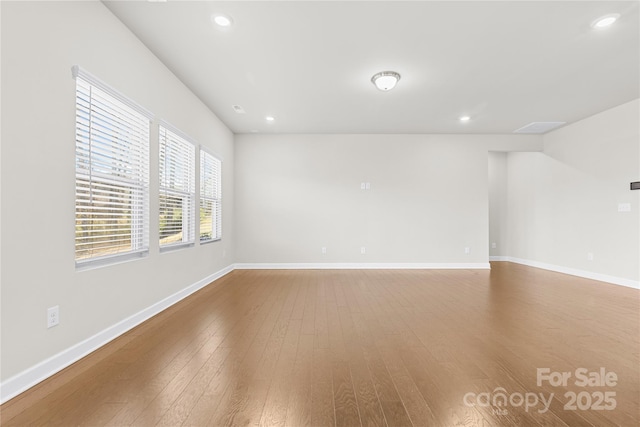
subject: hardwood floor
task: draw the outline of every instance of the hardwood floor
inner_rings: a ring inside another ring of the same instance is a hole
[[[77,363],[0,407],[2,426],[44,425],[141,426],[151,425],[186,426],[260,425],[269,426],[635,426],[640,425],[640,291],[503,262],[492,264],[492,270],[379,270],[235,271],[126,334]],[[618,377],[604,386],[580,386],[584,367],[592,378],[602,368]],[[537,380],[537,368],[570,375],[566,385]]]

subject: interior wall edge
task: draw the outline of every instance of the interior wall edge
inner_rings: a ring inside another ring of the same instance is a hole
[[[537,268],[566,274],[579,277],[603,282],[607,283],[636,289],[640,289],[640,281],[607,275],[568,267],[562,266],[531,260],[524,259],[508,256],[504,261],[511,262]]]

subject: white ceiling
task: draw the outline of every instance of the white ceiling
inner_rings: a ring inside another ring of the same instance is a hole
[[[170,0],[165,3],[138,1],[104,1],[108,8],[144,42],[234,133],[509,133],[533,121],[558,121],[571,123],[640,96],[640,48],[639,3],[635,1],[439,1],[303,1],[211,2]],[[380,92],[370,82],[371,75],[384,70],[395,70],[403,76],[394,91]],[[614,11],[622,15],[615,25],[605,30],[594,30],[590,24],[594,19]],[[212,13],[226,13],[236,21],[231,29],[222,30],[211,23]],[[247,114],[237,114],[231,106],[240,104]],[[466,114],[473,118],[467,123],[460,123],[458,117]],[[275,122],[264,121],[267,115],[274,115]]]

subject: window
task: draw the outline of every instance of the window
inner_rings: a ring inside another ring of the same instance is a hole
[[[202,149],[200,151],[200,241],[205,242],[221,239],[221,216],[222,212],[221,205],[221,161]]]
[[[149,130],[151,114],[85,71],[76,66],[72,68],[76,81],[76,102],[75,253],[76,265],[80,266],[89,262],[128,255],[140,256],[148,251],[149,153]]]
[[[160,183],[159,224],[160,247],[194,244],[195,239],[195,145],[188,141],[186,137],[179,135],[177,131],[170,130],[162,124],[159,128]]]

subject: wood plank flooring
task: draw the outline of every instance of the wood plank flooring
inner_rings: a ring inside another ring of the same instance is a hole
[[[303,426],[640,426],[640,291],[518,265],[492,262],[492,270],[376,270],[236,271],[158,315],[89,356],[0,407],[1,426],[49,425],[72,426],[223,426],[228,425]],[[604,369],[618,376],[614,385],[588,387],[575,382],[578,368],[585,368],[590,374]],[[572,373],[566,384],[537,383],[538,368]]]

